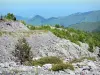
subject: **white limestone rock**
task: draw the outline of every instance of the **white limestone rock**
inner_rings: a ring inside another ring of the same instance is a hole
[[[52,68],[52,64],[45,64],[41,67],[45,70],[48,70]]]

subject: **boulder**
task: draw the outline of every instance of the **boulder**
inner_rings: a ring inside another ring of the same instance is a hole
[[[94,62],[92,61],[90,62],[88,62],[87,65],[90,66],[92,67],[90,68],[96,69],[97,69],[97,68]]]
[[[44,68],[42,69],[48,70],[52,68],[52,64],[46,64],[42,66]]]

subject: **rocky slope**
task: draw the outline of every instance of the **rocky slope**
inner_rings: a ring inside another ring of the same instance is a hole
[[[60,39],[62,38],[57,37],[52,33],[49,31],[45,31],[39,30],[31,31],[21,23],[16,21],[17,22],[10,21],[6,21],[8,22],[1,21],[0,24],[0,33],[1,31],[0,40],[0,71],[2,75],[2,72],[6,72],[8,73],[12,71],[10,70],[14,70],[14,73],[16,69],[20,68],[22,69],[24,67],[24,69],[27,69],[28,67],[23,66],[21,65],[16,65],[16,63],[12,63],[12,64],[9,62],[15,61],[16,58],[13,55],[13,51],[15,50],[15,46],[18,42],[19,39],[24,37],[31,48],[31,51],[33,59],[36,58],[38,58],[46,56],[56,56],[61,58],[65,60],[66,62],[66,59],[72,60],[72,59],[84,57],[96,57],[97,55],[97,53],[99,49],[97,46],[96,51],[97,52],[93,53],[89,52],[88,49],[88,44],[79,42],[81,43],[81,46],[78,45],[74,43],[70,42],[70,40]],[[45,72],[43,73],[41,68],[39,72],[40,74],[38,75],[66,75],[66,72],[63,72],[55,74],[54,72],[42,70]],[[35,75],[34,73],[36,72],[32,71],[31,71],[34,67],[30,66],[32,67],[29,67],[30,68],[32,68],[28,75]],[[29,72],[21,71],[22,74],[25,75],[26,72],[26,74]],[[6,75],[9,75],[5,73],[3,73]],[[69,75],[73,75],[75,74],[71,74]],[[14,74],[9,74],[12,75]],[[78,75],[77,73],[76,75]],[[9,66],[10,65],[12,66]]]
[[[65,58],[72,58],[70,59],[74,58],[78,58],[82,56],[89,56],[93,56],[93,54],[91,55],[91,54],[88,50],[88,45],[84,43],[81,43],[81,48],[80,46],[75,44],[75,43],[70,42],[69,40],[61,39],[57,37],[53,34],[50,32],[45,32],[47,33],[38,34],[30,35],[30,37],[26,37],[27,40],[30,45],[31,45],[33,54],[35,57],[50,56],[57,56]]]
[[[84,43],[81,43],[81,46],[77,45],[74,43],[70,42],[70,40],[60,39],[60,38],[55,36],[55,35],[48,31],[31,31],[27,29],[24,25],[18,22],[1,22],[0,24],[1,32],[3,31],[7,31],[6,33],[2,33],[2,36],[0,36],[0,53],[2,53],[0,58],[1,58],[1,62],[3,60],[7,61],[8,60],[13,59],[12,52],[13,51],[15,50],[15,46],[19,39],[24,37],[24,39],[25,37],[28,43],[31,47],[31,49],[33,57],[37,57],[52,56],[56,56],[64,58],[70,58],[70,59],[74,58],[78,58],[82,56],[84,57],[85,56],[91,56],[91,57],[95,56],[94,54],[89,52],[88,49],[88,45]],[[8,23],[13,26],[10,27],[9,25],[7,28],[7,23]],[[12,32],[12,31],[16,31],[17,32]]]
[[[28,30],[27,27],[23,26],[25,25],[20,22],[16,21],[15,22],[11,21],[0,21],[0,31],[7,31],[5,32],[14,31],[12,32],[17,31],[25,31],[26,30],[27,31]]]

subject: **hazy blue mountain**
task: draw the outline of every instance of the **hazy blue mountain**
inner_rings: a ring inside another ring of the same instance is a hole
[[[16,15],[15,15],[17,20],[22,20],[27,21],[28,19],[28,18]]]
[[[74,24],[80,23],[83,22],[95,22],[100,21],[100,10],[96,11],[92,11],[81,13],[80,12],[72,14],[68,16],[60,17],[53,17],[46,19],[43,17],[39,15],[37,15],[32,18],[27,20],[28,25],[29,24],[36,25],[42,25],[46,24],[53,25],[58,24],[62,25],[67,26]]]
[[[51,17],[51,18],[46,19],[43,24],[47,24],[51,25],[60,24],[60,23],[59,19],[55,17]]]
[[[27,23],[34,25],[42,25],[45,21],[46,19],[43,17],[39,15],[37,15],[27,21]]]
[[[74,24],[67,27],[72,28],[85,31],[94,32],[100,32],[100,21],[98,22],[83,22],[78,24]]]

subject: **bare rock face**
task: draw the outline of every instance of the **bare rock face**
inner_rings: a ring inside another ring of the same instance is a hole
[[[8,62],[14,59],[14,56],[12,54],[12,50],[13,52],[15,48],[15,44],[17,43],[17,38],[15,38],[9,35],[4,35],[0,37],[0,62]]]
[[[0,31],[8,31],[6,32],[10,31],[14,32],[17,31],[21,31],[28,30],[28,28],[24,26],[25,25],[20,22],[16,21],[5,21],[7,22],[3,21],[0,21]]]
[[[64,58],[74,59],[75,58],[85,57],[88,56],[86,57],[93,56],[95,55],[91,53],[88,51],[88,45],[84,43],[81,43],[81,46],[78,45],[69,41],[70,40],[62,39],[61,39],[57,37],[53,34],[51,32],[47,32],[47,33],[38,34],[30,35],[30,37],[26,37],[27,40],[31,47],[31,50],[33,54],[33,57],[37,57],[52,56],[56,56]]]
[[[19,35],[20,32],[27,31],[29,30],[25,25],[20,22],[16,21],[0,21],[0,34],[1,32],[0,39],[0,62],[9,62],[14,60],[15,58],[13,55],[13,51],[15,50],[15,46],[18,41],[19,38],[23,38],[21,36],[23,36],[21,32],[20,36]]]

